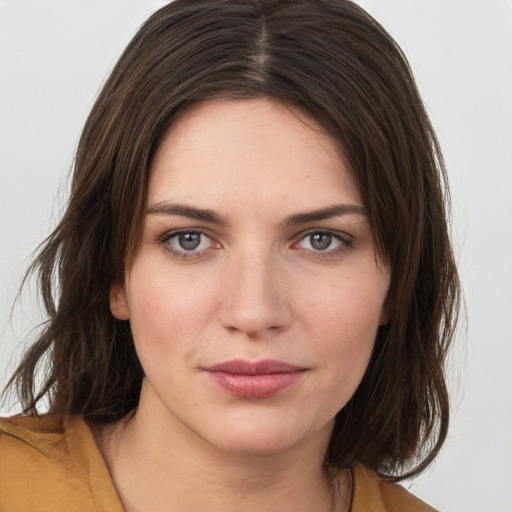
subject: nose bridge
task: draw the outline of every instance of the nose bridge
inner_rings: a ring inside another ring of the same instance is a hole
[[[253,243],[233,252],[230,258],[221,319],[224,326],[231,330],[242,332],[249,336],[257,336],[269,330],[283,329],[289,321],[290,313],[281,282],[278,257],[274,254],[271,248],[260,243]]]

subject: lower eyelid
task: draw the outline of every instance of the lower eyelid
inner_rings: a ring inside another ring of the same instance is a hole
[[[222,244],[218,242],[209,234],[199,230],[189,229],[178,229],[180,230],[166,232],[158,238],[158,243],[162,245],[163,249],[170,254],[179,258],[186,259],[201,257],[206,250],[222,248]],[[355,239],[347,233],[342,233],[325,229],[327,230],[313,230],[302,234],[293,241],[290,247],[299,249],[298,244],[308,237],[317,234],[328,234],[340,244],[331,249],[321,250],[310,249],[304,248],[304,250],[309,252],[318,257],[326,257],[338,255],[352,248]],[[188,233],[199,234],[211,240],[207,248],[196,250],[189,250],[171,247],[168,242],[181,234],[186,234]]]
[[[158,243],[162,246],[163,250],[172,256],[183,260],[199,258],[204,255],[204,253],[210,249],[217,249],[221,247],[221,244],[215,240],[212,236],[200,230],[188,229],[178,229],[180,230],[169,231],[158,238]],[[174,247],[168,242],[182,234],[198,234],[207,238],[210,242],[207,247],[203,248],[204,249],[192,250],[181,249],[178,247]]]
[[[317,234],[328,235],[340,243],[347,246],[351,246],[353,243],[353,237],[347,234],[343,234],[338,232],[327,230],[316,230],[314,231],[310,231],[303,234],[299,237],[297,237],[295,242],[293,242],[293,245],[297,244],[309,237]]]

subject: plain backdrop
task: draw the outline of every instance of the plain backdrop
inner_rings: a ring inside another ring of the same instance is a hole
[[[453,234],[466,300],[467,322],[462,324],[451,362],[450,381],[454,399],[452,424],[447,444],[431,469],[412,483],[406,483],[414,493],[441,510],[459,512],[512,512],[512,227],[512,0],[362,0],[358,1],[393,35],[408,56],[445,154],[451,182],[453,205]],[[141,22],[165,1],[145,0],[0,0],[0,385],[4,385],[23,347],[23,338],[40,317],[29,295],[10,320],[11,306],[31,252],[55,224],[65,202],[68,184],[67,178],[82,125],[104,78]],[[19,410],[5,404],[0,413],[13,414]]]

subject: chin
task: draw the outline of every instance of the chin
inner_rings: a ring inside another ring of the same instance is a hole
[[[231,435],[227,436],[220,441],[215,443],[218,448],[228,453],[249,456],[270,456],[285,453],[299,443],[296,439],[294,443],[288,436],[268,432],[270,433],[260,433],[259,435],[251,434],[244,435],[240,433],[239,435]]]
[[[326,451],[332,430],[333,422],[329,422],[319,428],[297,424],[297,422],[290,424],[278,424],[274,421],[267,421],[254,419],[250,423],[241,422],[213,435],[211,431],[206,439],[209,443],[226,452],[242,455],[255,456],[266,456],[283,454],[300,445],[310,444],[318,448],[318,444],[322,445],[322,449]]]

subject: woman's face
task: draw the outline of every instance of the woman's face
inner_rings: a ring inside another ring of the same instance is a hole
[[[368,365],[378,326],[386,321],[384,305],[389,283],[389,270],[378,263],[361,196],[332,139],[314,121],[271,100],[214,101],[196,106],[173,124],[159,148],[151,169],[143,241],[124,283],[111,290],[111,309],[116,317],[130,320],[136,349],[146,376],[139,406],[172,435],[178,432],[230,452],[257,453],[277,452],[309,442],[328,443],[335,415],[353,395]]]

